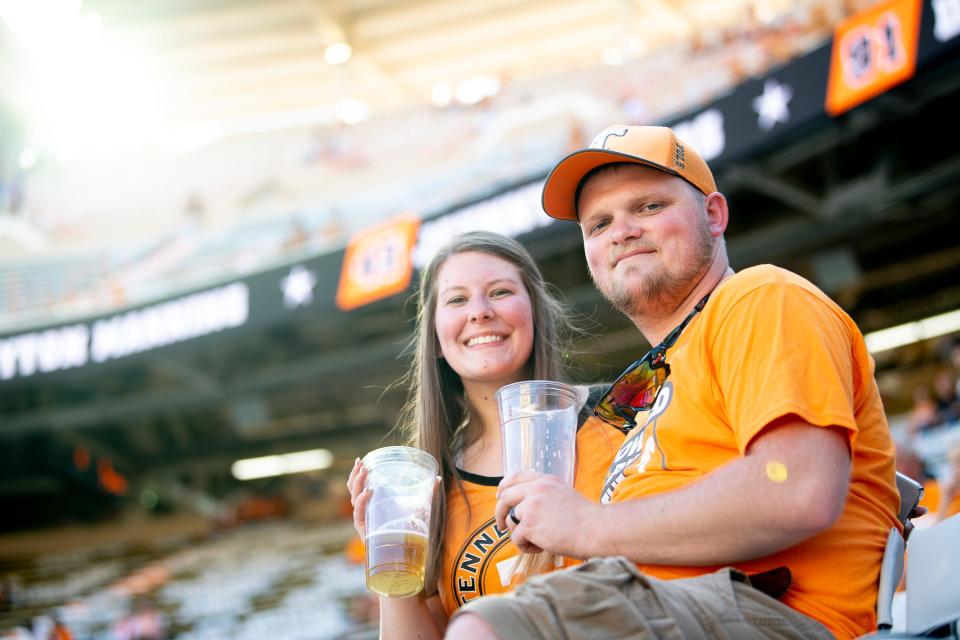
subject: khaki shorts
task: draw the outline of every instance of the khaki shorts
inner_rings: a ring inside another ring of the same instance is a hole
[[[666,638],[675,639],[716,638],[734,640],[757,638],[799,639],[835,638],[826,627],[751,586],[743,574],[730,568],[693,578],[673,580],[661,580],[642,574],[633,563],[622,557],[593,559],[573,568],[530,579],[515,591],[507,595],[479,598],[464,606],[458,613],[472,613],[481,617],[501,639],[549,639],[560,638],[593,640]]]

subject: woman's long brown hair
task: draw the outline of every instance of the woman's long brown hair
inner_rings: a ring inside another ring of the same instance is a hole
[[[425,580],[425,595],[436,594],[443,549],[443,534],[447,520],[446,493],[453,483],[463,492],[461,481],[455,470],[455,450],[462,450],[480,438],[482,427],[467,421],[469,409],[466,403],[462,381],[441,355],[435,325],[437,301],[436,278],[440,269],[452,255],[469,252],[483,253],[502,259],[516,267],[531,300],[534,332],[532,352],[526,368],[530,379],[563,380],[565,371],[566,348],[573,333],[567,309],[551,291],[534,260],[525,248],[514,240],[492,232],[476,231],[460,235],[439,251],[421,273],[417,298],[416,330],[410,346],[414,353],[414,361],[405,378],[408,389],[408,397],[398,424],[410,444],[431,454],[438,460],[443,485],[438,488],[431,517],[430,545]]]

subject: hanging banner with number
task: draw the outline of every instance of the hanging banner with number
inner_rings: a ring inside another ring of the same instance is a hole
[[[894,0],[879,5],[841,22],[835,32],[825,107],[829,115],[836,116],[913,77],[916,67],[918,36],[921,4],[920,0]]]
[[[419,218],[411,214],[404,214],[374,227],[361,231],[352,238],[345,253],[336,300],[337,306],[342,310],[349,310],[406,290],[410,283],[412,275],[412,255],[420,222]]]

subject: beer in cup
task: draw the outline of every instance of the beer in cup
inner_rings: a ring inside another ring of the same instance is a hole
[[[416,595],[423,589],[427,555],[430,513],[438,465],[431,455],[416,448],[401,446],[391,446],[372,451],[363,458],[363,464],[367,471],[365,486],[373,492],[366,509],[366,582],[368,589],[379,595],[393,597],[404,597]]]

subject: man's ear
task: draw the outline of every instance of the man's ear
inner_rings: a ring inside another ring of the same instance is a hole
[[[708,220],[710,233],[712,237],[720,237],[724,234],[728,224],[729,216],[728,205],[724,196],[718,192],[714,192],[706,196],[706,200],[705,207]]]

